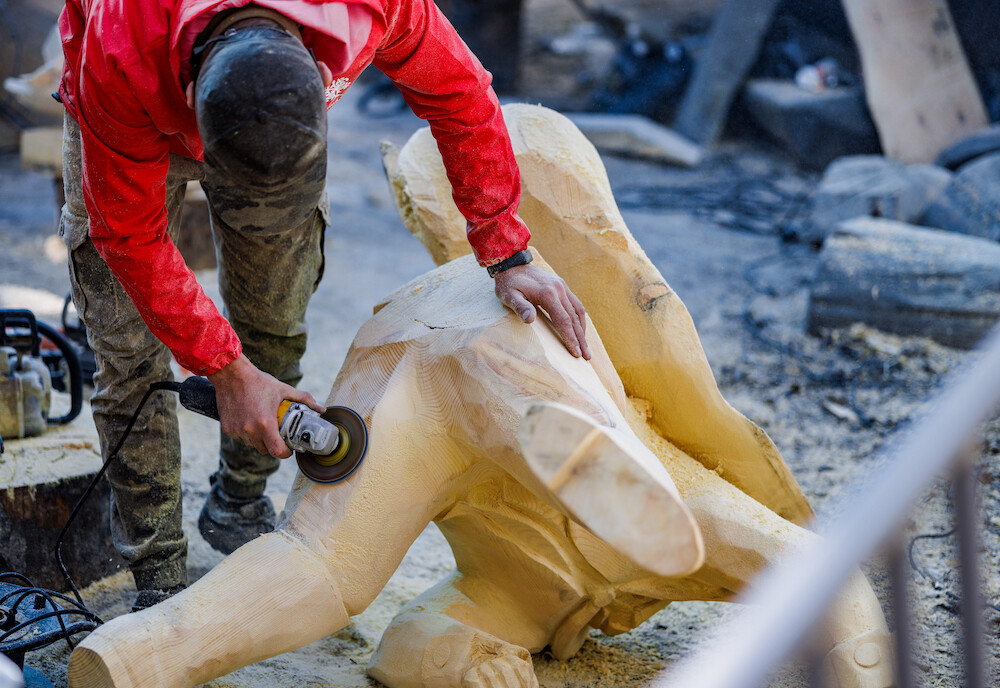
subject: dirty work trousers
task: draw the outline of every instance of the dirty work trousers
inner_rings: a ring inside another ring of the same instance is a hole
[[[306,345],[305,310],[323,272],[323,236],[326,224],[325,158],[302,184],[262,203],[209,165],[172,154],[165,188],[169,235],[176,240],[180,226],[180,212],[188,181],[201,181],[209,202],[225,314],[243,343],[244,353],[257,367],[295,386],[301,378],[299,362]],[[58,231],[66,245],[73,298],[98,364],[91,403],[105,462],[151,383],[172,378],[170,352],[148,329],[122,287],[97,252],[88,235],[89,221],[83,198],[79,127],[69,115],[65,116],[63,149],[65,200]],[[117,548],[129,564],[138,589],[164,589],[186,582],[187,542],[181,527],[180,445],[174,393],[154,392],[107,474],[112,487],[111,531]],[[262,495],[267,479],[278,467],[278,461],[222,434],[218,478],[225,493],[242,499]]]

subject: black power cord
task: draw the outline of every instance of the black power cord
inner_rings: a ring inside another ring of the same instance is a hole
[[[61,530],[56,540],[55,549],[56,560],[62,574],[69,585],[74,596],[79,604],[83,606],[83,600],[74,582],[67,569],[62,557],[61,548],[65,535],[98,483],[112,463],[117,459],[118,454],[132,430],[148,400],[154,392],[161,390],[179,391],[181,383],[169,380],[152,383],[144,395],[140,403],[130,419],[125,430],[109,456],[75,505],[73,510]]]
[[[81,595],[62,557],[62,546],[67,533],[108,468],[118,457],[120,451],[152,394],[162,389],[180,393],[182,402],[187,408],[218,419],[214,388],[203,378],[192,377],[181,383],[170,380],[155,382],[148,388],[111,453],[78,500],[56,539],[54,551],[57,564],[74,597],[34,586],[26,576],[13,572],[0,573],[0,651],[21,665],[26,651],[43,647],[60,638],[64,638],[70,649],[74,647],[71,636],[76,633],[93,630],[104,623],[100,616],[86,608]],[[7,579],[15,579],[19,584],[3,582]]]
[[[943,592],[953,602],[960,603],[960,597],[950,590],[945,589],[945,582],[917,564],[914,549],[917,542],[926,539],[938,539],[950,537],[955,534],[956,530],[954,527],[944,532],[934,533],[922,533],[915,536],[910,540],[907,549],[908,558],[911,568],[919,574],[922,579],[929,581],[934,588]],[[1000,612],[1000,604],[984,601],[982,606]]]
[[[0,652],[22,666],[25,652],[43,647],[60,638],[65,639],[71,651],[73,647],[71,636],[76,633],[93,630],[103,623],[101,618],[68,596],[35,586],[27,577],[15,572],[0,573]],[[4,582],[14,578],[19,584]]]
[[[74,598],[34,586],[28,578],[21,574],[13,572],[0,573],[0,651],[21,662],[26,651],[44,646],[61,637],[65,639],[71,650],[74,646],[71,637],[75,633],[92,630],[104,623],[100,616],[86,608],[81,595],[62,558],[62,547],[65,536],[107,470],[116,459],[151,395],[158,390],[181,391],[182,384],[169,380],[151,384],[129,421],[125,430],[110,455],[79,498],[57,537],[54,550],[58,566],[72,593]],[[20,584],[15,585],[3,581],[16,579]],[[67,624],[67,619],[74,617],[78,620]],[[53,627],[52,620],[58,623],[58,628]],[[30,608],[23,605],[30,601]]]

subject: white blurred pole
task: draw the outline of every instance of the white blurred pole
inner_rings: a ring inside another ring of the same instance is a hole
[[[0,654],[0,688],[23,688],[23,680],[22,673],[14,663],[4,655]]]
[[[824,529],[823,538],[796,556],[764,572],[738,600],[750,607],[689,657],[663,672],[650,685],[659,688],[757,688],[805,642],[851,574],[864,562],[892,540],[903,527],[907,514],[933,481],[952,472],[951,468],[964,458],[969,441],[1000,404],[1000,326],[984,339],[972,364],[951,375],[940,393],[904,436],[892,444],[888,456],[853,490],[845,490],[851,505],[839,510],[836,522]]]

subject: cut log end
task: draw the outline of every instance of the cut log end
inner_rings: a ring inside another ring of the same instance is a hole
[[[68,672],[68,682],[69,688],[125,688],[126,684],[116,684],[108,667],[101,655],[94,650],[84,647],[77,647],[71,656]]]

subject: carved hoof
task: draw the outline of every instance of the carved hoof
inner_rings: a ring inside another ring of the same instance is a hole
[[[490,648],[490,654],[484,656],[482,661],[468,670],[462,678],[462,688],[538,688],[538,682],[533,670],[532,660],[527,650],[504,642],[497,653],[497,648]]]
[[[637,440],[631,449],[613,436],[618,432],[598,425],[588,417],[568,407],[554,404],[532,406],[522,421],[519,436],[523,456],[533,471],[578,521],[620,553],[651,572],[668,577],[689,574],[701,566],[704,558],[704,547],[699,529],[667,475],[653,474],[659,465],[652,457],[647,464],[638,453],[647,451]]]
[[[834,647],[827,655],[825,663],[831,679],[831,685],[841,688],[890,688],[894,685],[893,678],[890,636],[880,629],[861,634]]]

